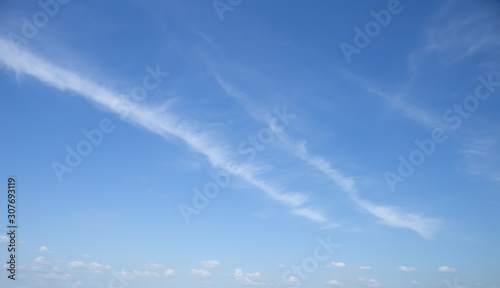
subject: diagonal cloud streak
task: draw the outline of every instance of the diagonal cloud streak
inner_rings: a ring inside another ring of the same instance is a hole
[[[218,73],[214,73],[214,77],[218,83],[226,92],[231,97],[240,103],[250,116],[259,121],[266,123],[276,134],[289,150],[297,157],[321,172],[329,178],[346,193],[347,193],[351,200],[364,210],[380,219],[380,223],[393,227],[410,229],[416,232],[421,236],[428,239],[440,228],[441,224],[438,219],[425,218],[420,215],[402,212],[399,207],[378,205],[360,197],[355,187],[355,183],[352,179],[345,176],[339,171],[332,168],[330,163],[324,159],[309,152],[306,147],[306,142],[292,142],[285,132],[275,127],[273,121],[259,113],[256,113],[257,109],[246,95],[222,79]],[[316,213],[306,213],[313,217],[321,218],[322,216]],[[295,211],[296,215],[305,211]]]
[[[260,190],[264,191],[270,197],[290,207],[299,207],[307,201],[307,196],[300,193],[284,193],[267,182],[257,178],[258,172],[263,170],[255,165],[247,164],[236,164],[235,159],[224,144],[219,141],[208,132],[204,132],[163,108],[159,108],[145,105],[140,105],[119,94],[105,88],[83,77],[72,71],[56,66],[29,52],[21,49],[17,49],[7,40],[0,37],[0,62],[4,63],[6,67],[15,71],[19,74],[26,74],[32,76],[45,84],[63,91],[71,91],[89,100],[102,109],[119,115],[125,108],[128,113],[125,120],[144,128],[169,140],[173,136],[181,140],[193,150],[206,156],[214,168],[224,169],[230,173],[239,177]],[[315,220],[311,217],[305,218]]]

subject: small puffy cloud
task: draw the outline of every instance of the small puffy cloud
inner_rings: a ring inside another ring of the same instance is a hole
[[[87,259],[91,258],[90,257],[90,255],[88,254],[84,254],[82,257],[82,258]]]
[[[293,276],[289,276],[288,279],[285,280],[285,282],[279,282],[279,285],[282,286],[301,286],[301,284],[300,279],[297,278]]]
[[[242,269],[237,268],[239,269],[235,269],[234,278],[240,283],[244,285],[249,285],[254,286],[265,285],[265,283],[261,276],[259,272],[253,273],[244,273],[243,274]]]
[[[378,280],[372,279],[366,280],[362,278],[358,278],[358,282],[363,285],[369,287],[378,287],[382,285],[377,281]]]
[[[204,268],[210,269],[215,268],[219,266],[219,262],[214,260],[209,260],[207,261],[201,261],[200,266]]]
[[[41,266],[47,266],[52,264],[52,262],[48,260],[44,257],[39,256],[34,259],[32,265]]]
[[[164,266],[160,264],[151,263],[144,266],[148,269],[160,269],[164,268]]]
[[[9,239],[5,236],[0,236],[0,243],[8,243],[9,241]]]
[[[154,272],[151,272],[147,271],[143,272],[135,270],[132,272],[132,276],[134,277],[141,278],[160,278],[160,275]]]
[[[34,259],[31,266],[27,269],[34,271],[39,271],[46,270],[47,266],[51,265],[52,264],[51,261],[46,260],[46,258],[39,256]]]
[[[45,246],[41,246],[37,251],[37,252],[41,253],[45,253],[51,254],[55,253],[51,251]]]
[[[380,286],[380,284],[377,280],[373,279],[369,279],[371,280],[368,280],[368,286],[371,287],[376,287]]]
[[[371,270],[374,269],[370,266],[360,266],[359,269],[362,270]]]
[[[41,252],[41,253],[50,251],[45,247],[47,246],[42,246],[37,250],[37,252]]]
[[[211,273],[205,270],[201,269],[192,269],[189,274],[192,276],[201,277],[210,277],[212,276]]]
[[[327,285],[334,286],[342,286],[344,285],[337,280],[330,280],[326,282]]]
[[[278,269],[285,269],[289,267],[288,265],[284,264],[280,264],[278,267]]]
[[[451,268],[447,266],[442,266],[437,269],[440,272],[445,273],[456,272],[456,269],[455,268]]]
[[[399,266],[397,270],[401,272],[411,272],[416,271],[418,270],[414,267]]]
[[[344,262],[336,262],[332,261],[331,264],[325,266],[328,268],[333,267],[339,268],[343,268],[347,266],[346,265]]]
[[[414,280],[410,283],[413,285],[420,285],[420,282],[419,282],[415,280]]]
[[[175,277],[176,275],[174,270],[170,268],[166,270],[165,269],[164,276],[167,277]]]
[[[69,269],[70,268],[85,268],[86,266],[83,262],[79,261],[74,261],[68,264]]]
[[[94,262],[88,265],[89,268],[93,270],[107,270],[111,269],[111,266],[107,265],[104,265]]]

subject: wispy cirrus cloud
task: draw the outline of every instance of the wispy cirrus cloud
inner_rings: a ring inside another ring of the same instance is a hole
[[[500,6],[492,0],[487,5],[470,2],[466,9],[456,1],[445,1],[430,20],[429,26],[426,31],[426,43],[423,51],[430,53],[439,53],[454,62],[483,51],[490,49],[494,49],[500,45],[500,37],[497,32],[500,27],[497,19]],[[454,17],[443,17],[451,15]]]
[[[500,158],[497,152],[500,146],[500,141],[497,136],[490,135],[486,136],[482,135],[476,135],[466,138],[459,152],[464,158],[460,167],[460,169],[464,171],[469,175],[483,177],[493,182],[500,184],[500,170],[497,164],[499,162]]]
[[[392,92],[388,92],[381,89],[371,81],[347,71],[342,71],[342,75],[348,79],[358,84],[362,87],[369,93],[377,96],[387,104],[389,108],[400,113],[407,118],[426,128],[431,129],[444,126],[440,118],[426,110],[417,106],[409,101],[409,96],[407,91],[414,84],[416,75],[412,75],[409,81],[403,88],[398,91]]]
[[[323,216],[321,212],[308,207],[304,208],[292,209],[292,213],[296,215],[302,216],[309,219],[319,223],[326,223],[328,220]]]
[[[240,91],[232,85],[227,82],[217,73],[213,72],[214,77],[221,87],[232,97],[240,103],[250,116],[257,120],[267,124],[276,134],[292,154],[318,170],[330,179],[346,193],[361,208],[380,219],[380,223],[393,227],[410,229],[415,231],[424,238],[430,238],[442,225],[440,220],[424,217],[418,214],[403,212],[401,208],[390,206],[378,205],[360,197],[355,187],[355,181],[351,178],[344,175],[337,169],[332,168],[331,163],[319,156],[313,154],[309,152],[305,141],[294,141],[283,131],[276,128],[274,122],[257,108],[246,94]],[[323,218],[319,212],[307,211],[301,211],[304,216],[311,218],[316,218],[319,222],[323,222]],[[426,125],[434,125],[438,120],[431,116],[427,116],[416,119]],[[415,111],[414,115],[419,115]]]
[[[189,123],[185,119],[163,107],[159,108],[135,103],[122,95],[95,83],[72,71],[48,62],[41,58],[23,49],[15,49],[6,39],[0,39],[0,62],[4,63],[6,67],[15,71],[19,74],[29,75],[50,86],[63,91],[70,91],[82,96],[104,110],[120,115],[124,108],[129,112],[125,120],[148,130],[170,141],[172,136],[182,140],[185,144],[196,152],[206,156],[213,167],[220,169],[224,169],[264,192],[270,197],[290,207],[298,207],[305,203],[308,198],[305,194],[296,192],[292,193],[286,192],[257,177],[262,168],[248,163],[236,164],[236,153],[227,150],[226,143],[221,142],[219,137],[210,132],[204,131],[199,127]]]

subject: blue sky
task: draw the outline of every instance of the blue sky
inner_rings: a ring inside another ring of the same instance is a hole
[[[7,278],[7,205],[5,193],[0,206],[2,232],[0,237],[1,287],[229,287],[252,286],[277,287],[500,287],[499,269],[500,171],[500,117],[500,6],[498,1],[232,1],[40,1],[0,3],[0,84],[3,102],[2,121],[1,176],[17,178],[18,261],[15,282]]]

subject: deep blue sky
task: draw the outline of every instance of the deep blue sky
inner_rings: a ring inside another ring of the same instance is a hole
[[[6,1],[0,4],[0,86],[3,104],[0,131],[2,136],[0,176],[15,176],[18,184],[18,280],[10,281],[4,268],[0,274],[0,287],[236,287],[240,286],[365,287],[499,287],[500,150],[500,6],[498,1],[241,1],[77,1]],[[7,260],[6,195],[0,201],[0,257]],[[331,252],[320,243],[337,243]]]

